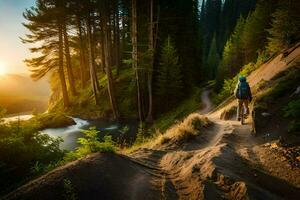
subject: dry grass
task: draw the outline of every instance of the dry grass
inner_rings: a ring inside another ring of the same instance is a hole
[[[208,119],[208,118],[203,116],[199,114],[194,113],[190,115],[184,120],[176,124],[166,131],[166,133],[162,135],[158,138],[156,143],[163,144],[170,142],[179,143],[190,140],[194,138],[200,134],[202,129],[208,127],[211,123]]]
[[[192,113],[194,114],[191,114],[186,118],[182,121],[177,123],[170,128],[163,134],[161,132],[157,131],[155,135],[150,139],[143,144],[135,145],[130,148],[126,149],[125,149],[121,152],[125,154],[131,153],[141,148],[154,148],[161,145],[165,144],[176,143],[176,144],[185,142],[186,141],[190,140],[201,134],[201,131],[205,128],[210,127],[211,123],[208,119],[208,118],[196,113]]]

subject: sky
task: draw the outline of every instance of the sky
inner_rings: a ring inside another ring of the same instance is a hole
[[[5,73],[24,74],[24,73],[28,74],[29,73],[26,66],[23,62],[25,58],[30,58],[30,53],[28,49],[28,45],[22,43],[19,37],[23,37],[27,31],[22,24],[25,20],[22,15],[25,9],[29,8],[35,4],[35,0],[0,0],[0,67],[4,68]]]

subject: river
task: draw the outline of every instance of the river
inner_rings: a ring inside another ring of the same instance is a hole
[[[41,131],[42,134],[46,134],[50,136],[55,138],[59,137],[63,139],[63,141],[60,145],[60,148],[64,150],[75,150],[79,145],[77,142],[78,138],[84,137],[82,130],[87,130],[91,127],[96,127],[96,129],[100,131],[99,136],[101,138],[106,135],[111,135],[114,141],[120,143],[126,143],[130,144],[134,141],[137,130],[137,123],[134,121],[130,121],[114,122],[106,120],[84,120],[79,118],[71,117],[75,122],[75,125],[67,126],[68,127],[46,129]],[[27,114],[28,115],[23,115],[8,117],[4,118],[4,121],[8,123],[9,122],[21,120],[28,120],[34,116]],[[127,130],[124,134],[123,130]]]

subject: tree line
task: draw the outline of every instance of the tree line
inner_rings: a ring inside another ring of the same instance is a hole
[[[96,105],[101,104],[101,88],[98,78],[107,77],[107,90],[114,119],[120,118],[122,114],[118,107],[119,103],[116,95],[115,81],[125,68],[131,68],[134,72],[136,96],[135,104],[139,121],[152,121],[155,114],[173,108],[183,97],[182,87],[195,85],[201,81],[201,38],[199,22],[198,0],[163,0],[140,1],[134,0],[89,0],[85,1],[75,0],[37,0],[35,6],[28,9],[23,14],[26,20],[24,25],[30,32],[21,41],[32,44],[31,52],[36,56],[25,61],[31,72],[32,79],[38,80],[47,75],[51,76],[51,84],[53,93],[57,94],[57,98],[62,98],[64,107],[68,108],[72,106],[72,99],[76,98],[87,87],[92,88],[92,96]]]
[[[245,1],[231,0],[227,0],[223,3],[217,0],[208,0],[203,2],[201,10],[201,24],[205,33],[203,37],[205,40],[203,48],[204,64],[205,73],[208,74],[209,79],[216,79],[216,90],[218,93],[223,86],[224,80],[231,79],[235,76],[249,63],[253,65],[258,62],[264,62],[273,55],[294,44],[300,40],[300,20],[299,16],[300,6],[300,2],[296,0],[251,0]]]
[[[25,43],[34,44],[30,51],[37,56],[26,60],[32,77],[37,80],[49,74],[53,93],[52,97],[59,103],[62,98],[63,106],[67,109],[73,106],[75,100],[83,96],[83,92],[89,91],[95,105],[101,105],[105,94],[108,98],[110,110],[113,114],[113,118],[117,119],[123,116],[120,94],[129,100],[138,119],[142,122],[147,121],[151,122],[157,116],[173,108],[192,92],[193,88],[208,80],[216,80],[216,90],[219,91],[223,86],[224,80],[232,78],[241,70],[242,66],[258,59],[262,60],[299,40],[299,2],[295,0],[250,0],[244,1],[234,0],[107,0],[36,0],[36,5],[25,11],[24,16],[27,21],[23,24],[31,32],[21,40]],[[131,88],[131,79],[134,83],[134,97],[128,93],[120,91],[117,79],[123,76],[130,76],[127,85],[120,88]],[[106,81],[106,93],[103,92],[102,80]],[[133,72],[128,75],[126,70]]]

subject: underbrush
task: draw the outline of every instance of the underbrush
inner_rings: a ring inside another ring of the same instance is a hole
[[[162,132],[166,131],[169,127],[188,116],[189,114],[194,112],[200,109],[201,107],[201,97],[202,89],[196,88],[193,91],[191,96],[185,100],[175,108],[169,112],[165,113],[156,120],[155,121],[153,127],[161,132]]]
[[[293,96],[291,96],[293,92],[297,89],[299,83],[300,77],[300,69],[296,67],[294,67],[289,70],[283,72],[278,75],[271,80],[272,84],[268,84],[264,90],[264,92],[259,95],[256,99],[256,101],[257,105],[263,108],[265,105],[266,107],[268,103],[276,103],[280,98],[288,96],[292,99]],[[258,105],[261,104],[263,105]]]
[[[279,110],[279,115],[284,119],[289,121],[288,129],[287,132],[296,135],[300,135],[300,102],[299,97],[300,99],[300,94],[295,93],[299,87],[300,75],[300,67],[296,66],[291,68],[291,69],[281,73],[272,79],[269,83],[264,85],[264,89],[257,97],[255,102],[254,109],[255,113],[260,113],[265,112],[270,109],[275,105],[281,108]],[[278,105],[278,102],[282,102],[286,103]]]
[[[78,139],[78,143],[82,145],[79,147],[74,151],[67,153],[63,160],[63,162],[68,162],[76,160],[84,157],[88,155],[94,153],[99,152],[106,153],[104,152],[114,153],[117,149],[117,148],[112,140],[112,136],[104,136],[102,140],[99,137],[100,131],[99,131],[95,129],[97,128],[93,127],[88,130],[83,130],[82,133],[86,136]]]
[[[57,128],[64,127],[72,125],[76,125],[75,124],[74,120],[67,116],[61,112],[55,112],[51,113],[45,113],[36,115],[31,119],[27,122],[30,123],[38,124],[38,129],[41,130],[49,128]]]
[[[107,79],[105,75],[99,72],[98,77],[100,89],[98,92],[99,105],[96,105],[92,90],[90,84],[87,84],[84,89],[78,89],[78,96],[70,96],[70,101],[71,105],[66,111],[63,107],[62,99],[50,101],[50,112],[61,112],[63,111],[69,115],[74,116],[79,116],[82,118],[93,119],[104,118],[108,119],[112,118],[112,114],[108,91]],[[116,98],[120,112],[124,118],[130,118],[135,117],[136,111],[135,104],[134,104],[136,97],[135,80],[131,77],[134,77],[134,71],[130,68],[123,68],[118,77],[116,74],[116,70],[113,71],[115,82]]]
[[[60,139],[54,139],[47,135],[38,133],[39,124],[26,122],[13,122],[8,124],[0,123],[0,189],[0,195],[12,190],[28,180],[35,177],[44,171],[48,166],[61,160],[65,153],[59,149]]]
[[[125,154],[126,153],[130,153],[135,151],[141,148],[152,148],[158,145],[171,144],[180,144],[188,141],[193,139],[198,136],[202,133],[203,129],[207,128],[213,123],[208,120],[208,118],[196,113],[192,113],[194,114],[191,114],[183,120],[182,121],[178,121],[163,133],[157,130],[157,131],[147,138],[144,138],[143,142],[137,143],[136,143],[132,146],[129,148],[124,149]]]
[[[300,99],[297,99],[298,100],[293,100],[289,102],[289,104],[285,107],[284,108],[284,117],[288,118],[292,121],[289,124],[288,132],[293,134],[300,135]],[[297,97],[299,98],[299,96]]]
[[[79,159],[96,152],[116,152],[117,148],[113,141],[111,136],[105,136],[101,140],[100,132],[93,128],[83,131],[84,137],[78,139],[78,143],[82,145],[74,151],[68,152],[61,150],[59,146],[63,139],[58,138],[53,138],[45,134],[40,133],[40,129],[61,127],[74,122],[64,115],[59,113],[49,113],[38,115],[27,121],[20,121],[5,123],[1,119],[4,115],[5,111],[0,108],[0,189],[0,196],[9,192],[28,181],[67,163]]]
[[[201,97],[202,89],[198,88],[194,88],[191,96],[185,100],[180,103],[177,107],[170,111],[159,116],[149,128],[144,124],[140,125],[137,133],[137,137],[134,144],[130,147],[123,150],[126,152],[131,152],[143,146],[146,146],[153,143],[163,134],[160,133],[164,132],[172,126],[177,124],[191,113],[195,112],[201,108]],[[169,139],[165,137],[165,141],[169,141]]]

